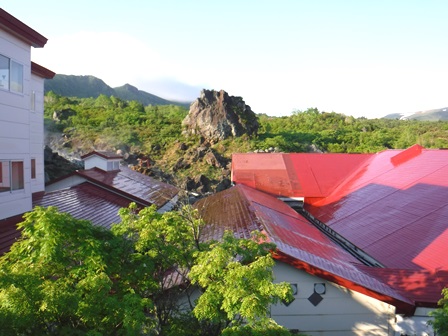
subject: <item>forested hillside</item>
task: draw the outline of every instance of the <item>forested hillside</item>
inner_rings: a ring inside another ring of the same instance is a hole
[[[97,98],[71,98],[60,96],[50,92],[45,96],[45,122],[48,142],[54,150],[67,153],[77,157],[91,150],[121,150],[133,157],[149,157],[152,163],[152,172],[163,172],[162,177],[184,187],[196,176],[201,175],[209,179],[214,185],[229,175],[228,165],[232,153],[238,152],[261,151],[296,152],[342,152],[346,153],[367,152],[376,152],[393,148],[406,148],[416,143],[428,148],[448,148],[448,122],[442,121],[432,122],[413,120],[371,119],[350,117],[342,114],[321,112],[313,108],[303,111],[297,111],[286,117],[272,117],[265,115],[257,115],[260,127],[257,135],[227,139],[216,143],[205,143],[199,136],[187,136],[182,129],[182,121],[189,112],[186,107],[172,105],[146,106],[136,101],[127,101],[111,96],[101,95]],[[208,191],[215,191],[212,186]],[[210,155],[216,159],[211,160]]]

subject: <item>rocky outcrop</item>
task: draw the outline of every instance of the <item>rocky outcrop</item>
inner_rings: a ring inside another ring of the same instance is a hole
[[[198,134],[204,137],[208,142],[216,142],[231,137],[237,137],[246,134],[251,135],[257,133],[259,125],[255,114],[241,97],[230,96],[224,91],[207,90],[203,89],[198,99],[191,104],[189,113],[183,121],[183,125],[187,133],[192,134]]]
[[[78,160],[69,160],[60,155],[56,152],[53,152],[49,146],[45,146],[44,153],[45,175],[45,181],[46,183],[58,178],[69,174],[73,172],[78,169],[82,169],[83,165],[82,161]]]

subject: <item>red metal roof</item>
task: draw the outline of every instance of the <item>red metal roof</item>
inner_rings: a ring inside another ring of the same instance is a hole
[[[131,201],[127,198],[111,192],[87,182],[85,182],[76,186],[66,189],[45,193],[40,193],[33,195],[33,206],[40,206],[44,207],[53,206],[57,207],[59,211],[68,213],[78,219],[83,219],[91,221],[95,225],[110,228],[113,223],[118,223],[121,221],[118,215],[119,209],[128,206]]]
[[[120,193],[125,196],[133,199],[146,205],[150,205],[154,204],[159,208],[161,207],[173,198],[179,193],[179,189],[173,186],[155,179],[151,177],[122,166],[119,171],[104,171],[98,168],[94,168],[86,170],[77,171],[76,174],[85,178],[91,182]]]
[[[417,144],[405,150],[389,150],[374,154],[237,154],[233,155],[232,172],[233,181],[271,194],[291,197],[298,196],[304,197],[307,212],[384,265],[386,269],[370,268],[363,266],[357,268],[401,292],[405,292],[418,303],[435,305],[440,297],[441,288],[448,285],[448,276],[442,275],[448,268],[448,151],[425,149]],[[319,255],[317,248],[303,244],[311,253]],[[415,284],[428,284],[416,289]],[[307,261],[302,258],[297,258],[306,261],[301,265],[307,268]],[[282,236],[288,237],[288,228]],[[277,245],[282,246],[283,240]]]
[[[415,147],[405,151],[389,150],[377,154],[360,166],[356,172],[327,197],[311,204],[305,204],[306,210],[386,266],[393,268],[420,269],[435,270],[440,268],[448,270],[448,198],[448,151],[420,149]]]
[[[234,154],[232,160],[232,175],[233,181],[271,194],[291,197],[298,196],[304,197],[306,210],[316,218],[385,265],[394,268],[423,269],[434,270],[438,268],[448,269],[448,224],[448,150],[427,150],[417,144],[405,150],[389,150],[374,154],[322,154],[312,153],[290,154]]]
[[[243,184],[258,190],[264,191],[274,195],[289,197],[296,197],[321,198],[326,196],[336,187],[361,164],[370,158],[374,154],[344,154],[302,153],[290,154],[274,153],[270,154],[266,153],[250,153],[246,154],[232,154],[232,181],[237,184]]]
[[[358,268],[359,261],[295,211],[283,202],[267,194],[242,185],[238,185],[227,190],[210,196],[195,203],[207,225],[204,231],[203,239],[220,239],[225,230],[232,230],[238,237],[249,238],[252,231],[257,230],[266,234],[268,239],[277,245],[278,251],[274,256],[278,259],[314,274],[376,298],[392,303],[397,306],[403,305],[409,308],[412,302],[399,292]]]
[[[364,266],[360,266],[360,269],[392,287],[404,293],[414,301],[416,306],[435,307],[437,306],[437,302],[442,298],[442,290],[448,285],[448,271],[439,271],[433,272],[425,270],[409,270],[401,269],[379,268],[375,268]]]

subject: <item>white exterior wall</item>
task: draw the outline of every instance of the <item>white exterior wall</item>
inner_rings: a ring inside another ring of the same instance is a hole
[[[45,190],[48,192],[65,189],[78,185],[86,181],[86,179],[80,176],[76,175],[72,175],[61,180],[50,184],[49,186],[48,184]]]
[[[281,262],[277,262],[274,268],[274,272],[276,276],[276,282],[284,281],[297,284],[298,292],[293,302],[288,306],[280,304],[271,307],[271,317],[279,324],[289,329],[294,329],[311,336],[318,336],[379,335],[395,335],[394,327],[395,313],[395,307],[333,283],[314,276]],[[316,307],[307,299],[314,293],[314,283],[326,283],[326,293],[322,295],[323,299]]]
[[[31,180],[31,192],[33,193],[43,191],[45,190],[44,154],[44,79],[38,76],[31,75],[31,82],[29,94],[30,112],[30,160],[34,158],[36,161],[36,178]],[[34,110],[31,109],[31,103],[33,92],[35,101]]]
[[[96,167],[101,169],[105,171],[108,171],[107,163],[110,162],[116,162],[118,167],[121,160],[122,159],[108,159],[101,157],[97,155],[92,155],[84,159],[84,165],[86,170]]]
[[[432,319],[429,315],[430,312],[434,310],[434,309],[418,307],[415,312],[413,316],[407,317],[397,315],[396,331],[396,335],[404,335],[427,336],[435,336],[433,329],[427,323]]]
[[[31,77],[31,61],[30,57],[31,49],[29,45],[1,30],[0,31],[0,53],[23,65],[23,93],[16,93],[0,89],[0,160],[14,160],[23,161],[24,165],[24,189],[11,192],[6,192],[0,193],[0,219],[6,218],[32,210],[31,190],[30,149],[32,147],[30,139],[30,99]]]

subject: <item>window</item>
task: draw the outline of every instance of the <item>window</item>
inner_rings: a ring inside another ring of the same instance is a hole
[[[10,83],[10,87],[11,91],[17,92],[19,93],[23,93],[23,65],[11,60],[11,65],[10,70],[11,68]]]
[[[0,55],[0,88],[5,90],[9,90],[9,58],[8,58],[4,56]]]
[[[33,158],[31,160],[31,179],[36,179],[36,160],[37,159]]]
[[[14,92],[23,93],[23,65],[12,60],[7,57],[0,55],[0,89],[9,90]]]
[[[24,189],[24,168],[23,161],[0,161],[0,176],[1,174],[0,183],[0,192],[10,192],[16,190],[20,190]]]
[[[24,189],[24,175],[23,162],[21,161],[14,161],[16,162],[11,162],[11,173],[12,171],[11,178],[11,190],[17,190]]]

